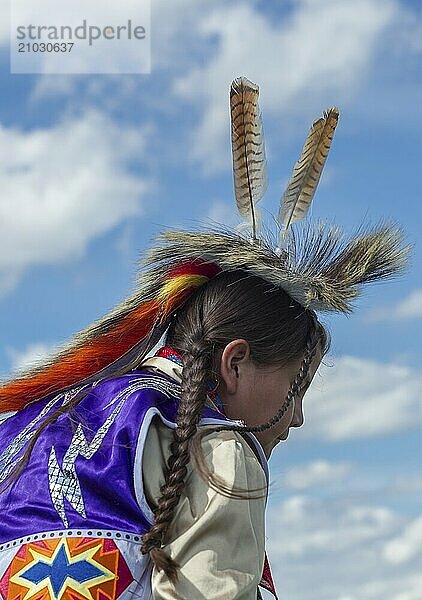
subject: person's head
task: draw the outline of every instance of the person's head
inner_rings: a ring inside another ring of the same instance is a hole
[[[258,365],[252,360],[249,342],[244,339],[237,339],[228,343],[218,355],[221,384],[217,388],[225,410],[225,414],[230,418],[243,420],[247,426],[256,426],[267,423],[281,408],[295,379],[301,371],[303,356],[292,360],[285,364]],[[302,403],[304,395],[312,380],[318,368],[325,350],[320,340],[315,350],[315,354],[309,367],[306,376],[286,412],[272,427],[255,433],[264,450],[265,454],[269,457],[273,448],[279,441],[287,439],[290,427],[301,427],[304,421]]]
[[[168,569],[169,565],[156,551],[163,541],[171,516],[168,508],[175,507],[184,485],[190,445],[205,402],[209,381],[217,382],[219,394],[228,417],[245,420],[246,426],[242,429],[256,433],[268,455],[278,439],[286,437],[289,426],[300,426],[303,420],[301,402],[305,390],[329,346],[329,336],[312,311],[305,309],[282,290],[273,286],[262,279],[239,270],[221,273],[197,290],[174,315],[167,334],[166,343],[183,356],[183,366],[181,397],[169,470],[156,515],[156,523],[144,539],[143,551],[154,549],[153,557],[159,567]]]
[[[200,366],[203,382],[217,381],[219,394],[228,417],[244,420],[248,426],[258,426],[268,422],[280,409],[294,380],[299,373],[303,376],[297,396],[280,422],[263,432],[256,432],[266,447],[283,434],[294,418],[293,426],[298,426],[302,420],[300,406],[305,386],[309,383],[329,345],[329,335],[318,321],[314,312],[305,309],[282,290],[275,288],[260,278],[248,275],[245,271],[234,271],[220,274],[196,292],[175,316],[167,336],[167,343],[181,354],[185,360],[196,362],[195,377]],[[310,348],[315,352],[311,364],[306,364],[306,374],[300,367]]]

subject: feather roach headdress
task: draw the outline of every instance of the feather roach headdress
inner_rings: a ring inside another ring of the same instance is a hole
[[[271,244],[269,231],[261,232],[258,204],[267,187],[266,162],[262,122],[258,104],[259,87],[243,77],[233,80],[230,91],[231,133],[235,198],[239,213],[249,225],[246,234],[223,229],[203,232],[167,231],[161,234],[145,259],[135,292],[107,315],[74,337],[66,347],[44,363],[3,384],[0,390],[0,411],[19,409],[30,401],[74,385],[112,375],[123,362],[127,365],[131,357],[139,356],[159,339],[174,313],[194,291],[222,271],[242,269],[283,289],[305,308],[321,311],[351,312],[353,299],[359,294],[362,284],[391,277],[402,271],[406,264],[409,248],[404,246],[400,230],[388,223],[362,230],[347,238],[339,228],[324,223],[292,225],[304,218],[309,208],[322,172],[338,120],[339,112],[334,106],[313,123],[280,202],[277,237]]]

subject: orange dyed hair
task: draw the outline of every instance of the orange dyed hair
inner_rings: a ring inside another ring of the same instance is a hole
[[[204,284],[220,270],[217,266],[196,259],[178,265],[168,273],[156,298],[144,302],[123,316],[111,327],[106,331],[88,339],[63,354],[59,354],[57,359],[43,367],[33,370],[26,376],[17,377],[3,384],[0,388],[0,412],[19,410],[30,402],[78,383],[100,371],[122,356],[149,334],[158,320],[162,322],[184,302],[194,290]]]

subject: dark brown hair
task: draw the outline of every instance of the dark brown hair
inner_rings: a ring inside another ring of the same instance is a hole
[[[239,432],[257,432],[266,430],[279,421],[301,389],[318,346],[323,354],[327,353],[330,344],[328,333],[318,321],[314,312],[304,308],[283,291],[275,287],[258,277],[249,275],[244,271],[223,272],[193,294],[174,317],[167,334],[167,344],[183,356],[183,366],[180,401],[177,417],[177,422],[165,479],[155,513],[155,525],[143,536],[142,553],[149,553],[156,567],[164,570],[172,582],[177,579],[177,565],[161,548],[165,544],[167,531],[182,492],[189,462],[194,448],[196,461],[202,473],[214,487],[221,488],[223,493],[231,494],[218,477],[213,479],[198,455],[200,445],[191,443],[196,439],[197,427],[206,400],[209,381],[215,379],[216,368],[215,358],[218,351],[237,338],[245,339],[249,343],[251,358],[257,366],[281,366],[302,358],[301,366],[278,413],[267,422],[256,426],[236,428]],[[215,428],[217,431],[234,429],[233,425]]]

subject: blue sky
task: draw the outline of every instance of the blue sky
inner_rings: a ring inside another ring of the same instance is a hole
[[[351,232],[365,217],[373,223],[384,217],[400,223],[414,247],[411,269],[400,280],[367,288],[352,317],[322,317],[332,330],[333,349],[305,400],[305,425],[276,450],[271,461],[273,480],[268,512],[268,548],[282,599],[295,600],[420,600],[422,540],[420,445],[422,378],[420,354],[422,303],[420,232],[421,97],[422,5],[418,0],[322,0],[205,2],[201,0],[182,0],[173,4],[152,0],[152,73],[145,75],[10,75],[7,18],[0,27],[0,299],[0,370],[4,375],[51,350],[110,309],[130,292],[138,258],[162,226],[193,226],[213,220],[236,225],[231,168],[228,95],[231,79],[242,74],[260,85],[270,184],[262,204],[265,213],[276,213],[280,197],[311,122],[328,106],[340,106],[340,122],[311,212],[311,219],[328,218]],[[122,15],[131,0],[121,0]]]

